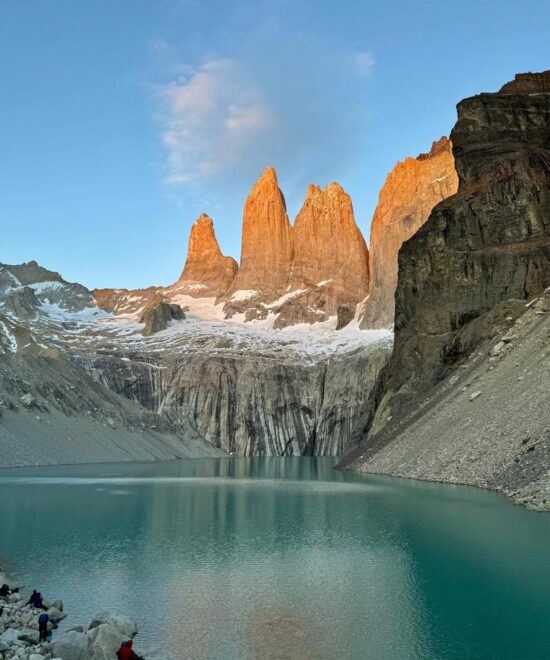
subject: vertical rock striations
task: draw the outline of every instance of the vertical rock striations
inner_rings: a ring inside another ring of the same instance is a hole
[[[397,281],[397,256],[401,245],[411,237],[427,220],[432,210],[438,203],[456,192],[458,183],[450,141],[443,136],[439,141],[434,142],[430,152],[399,162],[388,176],[381,191],[371,226],[370,255],[370,292],[361,315],[360,328],[379,328],[392,326],[394,318],[394,298]]]
[[[177,284],[184,285],[187,293],[200,297],[216,297],[224,293],[232,283],[238,270],[238,265],[232,257],[225,257],[222,253],[217,242],[212,219],[207,215],[203,213],[192,226],[188,246],[188,253],[183,272]]]
[[[295,246],[290,279],[291,290],[311,287],[330,280],[341,289],[348,288],[350,296],[355,298],[356,302],[366,295],[368,288],[368,250],[362,235],[355,223],[351,199],[339,184],[333,182],[322,191],[318,186],[310,185],[303,206],[294,223],[294,240]]]

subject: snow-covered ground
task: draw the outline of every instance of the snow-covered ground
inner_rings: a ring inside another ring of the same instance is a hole
[[[176,287],[162,291],[163,297],[185,309],[186,319],[182,321],[173,321],[167,329],[149,337],[142,336],[143,324],[138,322],[147,298],[129,292],[122,308],[131,310],[117,315],[100,309],[92,303],[77,311],[65,307],[65,300],[70,300],[71,284],[56,282],[40,282],[29,285],[41,300],[36,317],[24,321],[38,345],[49,345],[74,349],[94,350],[108,343],[115,351],[180,352],[198,352],[213,351],[219,353],[253,351],[277,357],[300,356],[311,359],[351,351],[382,341],[392,341],[391,330],[359,330],[357,319],[343,329],[336,332],[336,317],[314,324],[299,324],[276,331],[273,327],[277,315],[270,311],[266,319],[244,323],[244,314],[235,314],[231,319],[224,319],[223,304],[215,304],[215,298],[197,298],[186,294]],[[3,325],[0,329],[11,351],[16,350],[16,341],[11,331]],[[17,319],[9,309],[0,307],[0,313],[21,324],[23,319]],[[15,291],[21,285],[14,281],[9,291]],[[58,302],[51,302],[54,292],[58,297],[63,293]],[[302,292],[291,292],[283,297],[287,299]]]

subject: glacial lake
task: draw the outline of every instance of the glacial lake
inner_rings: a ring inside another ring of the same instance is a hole
[[[0,471],[0,561],[28,591],[36,586],[46,597],[63,598],[68,615],[63,627],[87,623],[97,611],[124,613],[139,622],[136,650],[152,658],[163,649],[162,657],[230,659],[262,658],[402,660],[408,659],[537,659],[550,657],[550,516],[516,507],[499,495],[476,489],[346,473],[334,470],[334,458],[282,458],[256,459],[222,458],[139,464],[110,464]]]

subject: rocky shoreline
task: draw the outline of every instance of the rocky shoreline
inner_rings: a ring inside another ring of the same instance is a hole
[[[137,624],[127,617],[104,612],[96,614],[86,629],[83,625],[76,625],[65,631],[59,631],[56,625],[67,616],[62,600],[51,601],[43,600],[44,609],[39,609],[28,603],[26,597],[19,591],[4,597],[0,597],[0,659],[5,660],[13,659],[20,660],[105,660],[114,658],[122,641],[132,639],[137,633]],[[49,641],[39,641],[39,616],[45,612],[48,616],[48,635]],[[9,579],[0,572],[0,581],[3,585]]]

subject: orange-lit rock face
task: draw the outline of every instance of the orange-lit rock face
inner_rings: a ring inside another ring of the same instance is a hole
[[[376,328],[392,326],[394,317],[394,297],[397,281],[397,256],[401,245],[411,237],[427,220],[435,205],[457,192],[458,180],[450,141],[444,137],[433,144],[431,151],[416,158],[408,158],[398,163],[388,176],[381,191],[371,226],[370,257],[370,268],[371,278],[369,298],[366,302],[361,319],[361,328]]]
[[[321,310],[327,315],[334,316],[339,305],[348,304],[354,309],[356,304],[367,295],[369,279],[368,249],[363,237],[355,222],[351,199],[338,183],[332,183],[322,190],[318,186],[310,185],[302,208],[296,218],[293,229],[294,243],[294,253],[289,281],[289,291],[316,289],[316,299],[326,299]]]
[[[193,225],[191,230],[188,247],[188,254],[183,272],[178,283],[187,285],[186,290],[190,295],[201,296],[218,296],[227,290],[233,280],[238,269],[236,261],[231,257],[224,257],[216,240],[212,218],[203,213]]]
[[[243,216],[241,259],[239,270],[229,292],[248,290],[281,294],[286,288],[292,256],[292,229],[289,223],[284,197],[278,186],[276,174],[274,168],[268,168],[257,181],[246,201]]]

